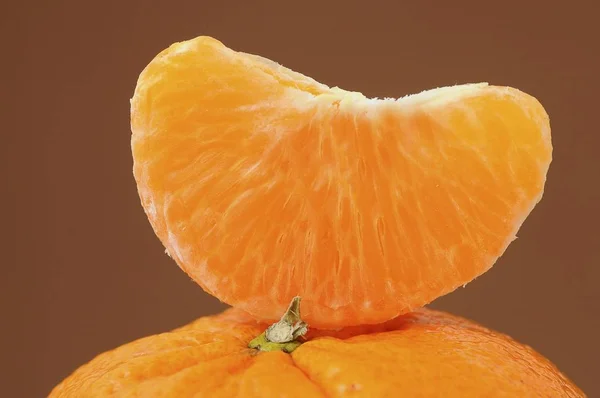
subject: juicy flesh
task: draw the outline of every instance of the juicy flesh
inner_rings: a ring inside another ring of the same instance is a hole
[[[198,39],[171,47],[155,59],[141,75],[132,104],[134,170],[142,202],[155,231],[175,261],[209,293],[264,320],[276,320],[293,296],[303,296],[304,317],[312,327],[334,328],[346,325],[381,322],[423,305],[467,282],[489,269],[514,238],[520,225],[540,198],[552,153],[547,115],[535,99],[517,90],[480,84],[444,88],[394,100],[375,100],[336,88],[332,89],[262,58],[232,51],[211,39]]]

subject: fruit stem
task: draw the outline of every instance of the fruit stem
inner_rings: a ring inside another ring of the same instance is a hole
[[[262,333],[248,344],[248,347],[262,351],[281,351],[290,353],[301,345],[303,336],[308,332],[308,325],[300,318],[300,304],[301,298],[296,295],[292,300],[286,312],[279,321],[271,325]]]

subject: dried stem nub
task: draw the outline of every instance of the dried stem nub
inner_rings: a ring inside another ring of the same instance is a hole
[[[264,332],[249,343],[248,347],[256,349],[260,351],[281,351],[290,353],[302,344],[301,338],[308,332],[308,325],[300,318],[300,304],[301,298],[296,295],[292,300],[286,312],[279,321],[268,327]]]

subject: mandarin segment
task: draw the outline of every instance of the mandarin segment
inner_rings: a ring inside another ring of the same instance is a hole
[[[249,341],[263,331],[267,325],[258,323],[240,310],[230,309],[220,314],[202,318],[174,331],[144,338],[100,355],[75,371],[52,390],[49,398],[84,397],[270,397],[342,397],[349,396],[374,398],[398,396],[423,397],[586,397],[579,389],[549,361],[531,349],[507,337],[466,320],[441,312],[424,309],[394,319],[382,324],[349,327],[336,331],[310,330],[307,341],[289,355],[280,351],[262,352],[247,348]]]
[[[328,87],[264,58],[233,51],[214,39],[201,37],[171,46],[156,57],[141,74],[131,103],[132,147],[135,177],[143,206],[155,232],[177,264],[210,294],[263,320],[276,321],[294,295],[303,296],[304,318],[312,327],[327,328],[382,322],[421,306],[469,282],[489,269],[512,241],[521,224],[541,197],[552,153],[548,116],[536,99],[515,89],[477,84],[441,88],[393,100],[368,99],[361,94]]]

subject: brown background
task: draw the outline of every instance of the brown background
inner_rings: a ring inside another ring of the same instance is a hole
[[[6,236],[1,282],[2,397],[41,397],[72,370],[99,353],[136,338],[174,328],[198,316],[225,308],[189,280],[164,253],[140,206],[131,172],[129,102],[138,74],[151,58],[170,43],[204,34],[214,36],[232,48],[266,56],[329,85],[360,91],[369,96],[397,96],[437,86],[483,81],[517,87],[540,98],[551,117],[555,150],[545,197],[524,224],[517,239],[492,270],[465,288],[436,301],[432,306],[463,315],[512,336],[546,355],[591,396],[599,397],[600,273],[599,105],[600,29],[594,2],[524,2],[442,1],[334,2],[242,2],[172,1],[150,6],[148,1],[88,1],[17,2],[0,12],[2,35],[2,165],[9,209],[4,218]]]

